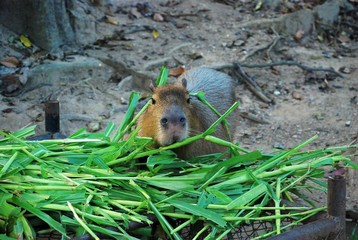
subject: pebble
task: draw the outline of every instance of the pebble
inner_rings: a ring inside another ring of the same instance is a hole
[[[87,131],[90,132],[95,132],[99,130],[100,130],[100,123],[98,122],[92,122],[88,124],[87,127]]]
[[[274,148],[279,149],[284,149],[287,147],[283,144],[279,143],[275,143],[273,146]]]
[[[120,103],[123,105],[128,105],[128,102],[125,98],[121,97],[120,99]]]
[[[153,20],[159,22],[163,22],[164,20],[163,16],[162,15],[158,13],[154,13],[153,18]]]
[[[345,124],[346,128],[347,127],[351,126],[351,121],[346,121]]]
[[[281,94],[281,92],[277,90],[275,90],[274,92],[274,96],[275,95],[277,96]]]
[[[302,94],[298,93],[297,91],[293,91],[292,93],[292,97],[297,100],[302,100],[303,98]]]

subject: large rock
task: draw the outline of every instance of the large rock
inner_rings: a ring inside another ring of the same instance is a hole
[[[299,31],[303,31],[305,33],[310,33],[314,28],[315,20],[313,12],[310,10],[302,10],[286,15],[285,16],[282,20],[282,21],[278,22],[275,28],[278,32],[287,34],[288,35],[293,35],[297,32]]]
[[[322,23],[330,26],[338,21],[338,17],[340,9],[340,5],[338,1],[328,1],[323,4],[316,7],[315,10],[318,20]]]
[[[114,70],[100,61],[96,59],[87,57],[75,56],[70,62],[58,61],[52,61],[48,63],[42,64],[35,67],[29,72],[28,80],[26,84],[24,89],[25,91],[37,88],[46,85],[51,85],[58,86],[65,83],[81,84],[81,81],[90,81],[92,86],[93,85],[101,87],[104,81],[108,81],[113,73]]]

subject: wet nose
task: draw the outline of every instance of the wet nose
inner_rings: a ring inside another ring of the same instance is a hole
[[[178,106],[173,106],[165,112],[160,120],[160,122],[163,127],[167,127],[170,125],[175,125],[184,127],[186,124],[187,120],[185,115],[182,109]]]

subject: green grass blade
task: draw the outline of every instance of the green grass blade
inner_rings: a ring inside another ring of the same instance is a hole
[[[124,131],[128,126],[132,119],[138,102],[140,98],[140,93],[136,92],[132,92],[131,97],[130,95],[129,105],[126,113],[121,123],[117,129],[112,140],[112,142],[117,142],[123,137],[126,132],[127,131]]]
[[[157,79],[156,80],[156,86],[163,86],[167,84],[168,73],[169,73],[168,69],[164,66],[162,66],[160,72],[160,73]]]
[[[87,225],[77,214],[74,208],[70,202],[67,202],[67,204],[73,214],[75,218],[82,227],[96,240],[100,240],[101,239],[97,237],[97,236]]]
[[[220,226],[223,227],[227,226],[226,225],[226,221],[221,218],[218,214],[210,210],[202,208],[196,205],[192,205],[182,201],[176,200],[168,200],[168,204],[169,203],[183,211],[186,212],[193,214],[196,216],[203,217],[209,220],[214,222]]]
[[[11,198],[11,202],[31,213],[33,214],[44,221],[45,222],[51,227],[58,231],[59,232],[63,235],[66,236],[66,232],[62,225],[51,217],[51,216],[37,208],[32,206],[32,205],[16,196],[13,196],[12,200]]]
[[[264,194],[267,190],[267,189],[266,185],[261,183],[245,193],[236,199],[231,202],[231,203],[227,205],[226,209],[229,210],[230,210],[236,207],[237,206],[242,206],[246,205],[252,201],[252,200],[256,199]]]

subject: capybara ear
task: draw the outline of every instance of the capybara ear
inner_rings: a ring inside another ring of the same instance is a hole
[[[186,78],[183,78],[182,81],[182,85],[185,89],[187,86],[187,82]]]
[[[155,81],[151,81],[150,86],[149,84],[149,88],[153,93],[155,89]]]
[[[179,86],[183,86],[185,89],[187,86],[187,80],[184,78],[180,79],[175,82],[175,85]]]

